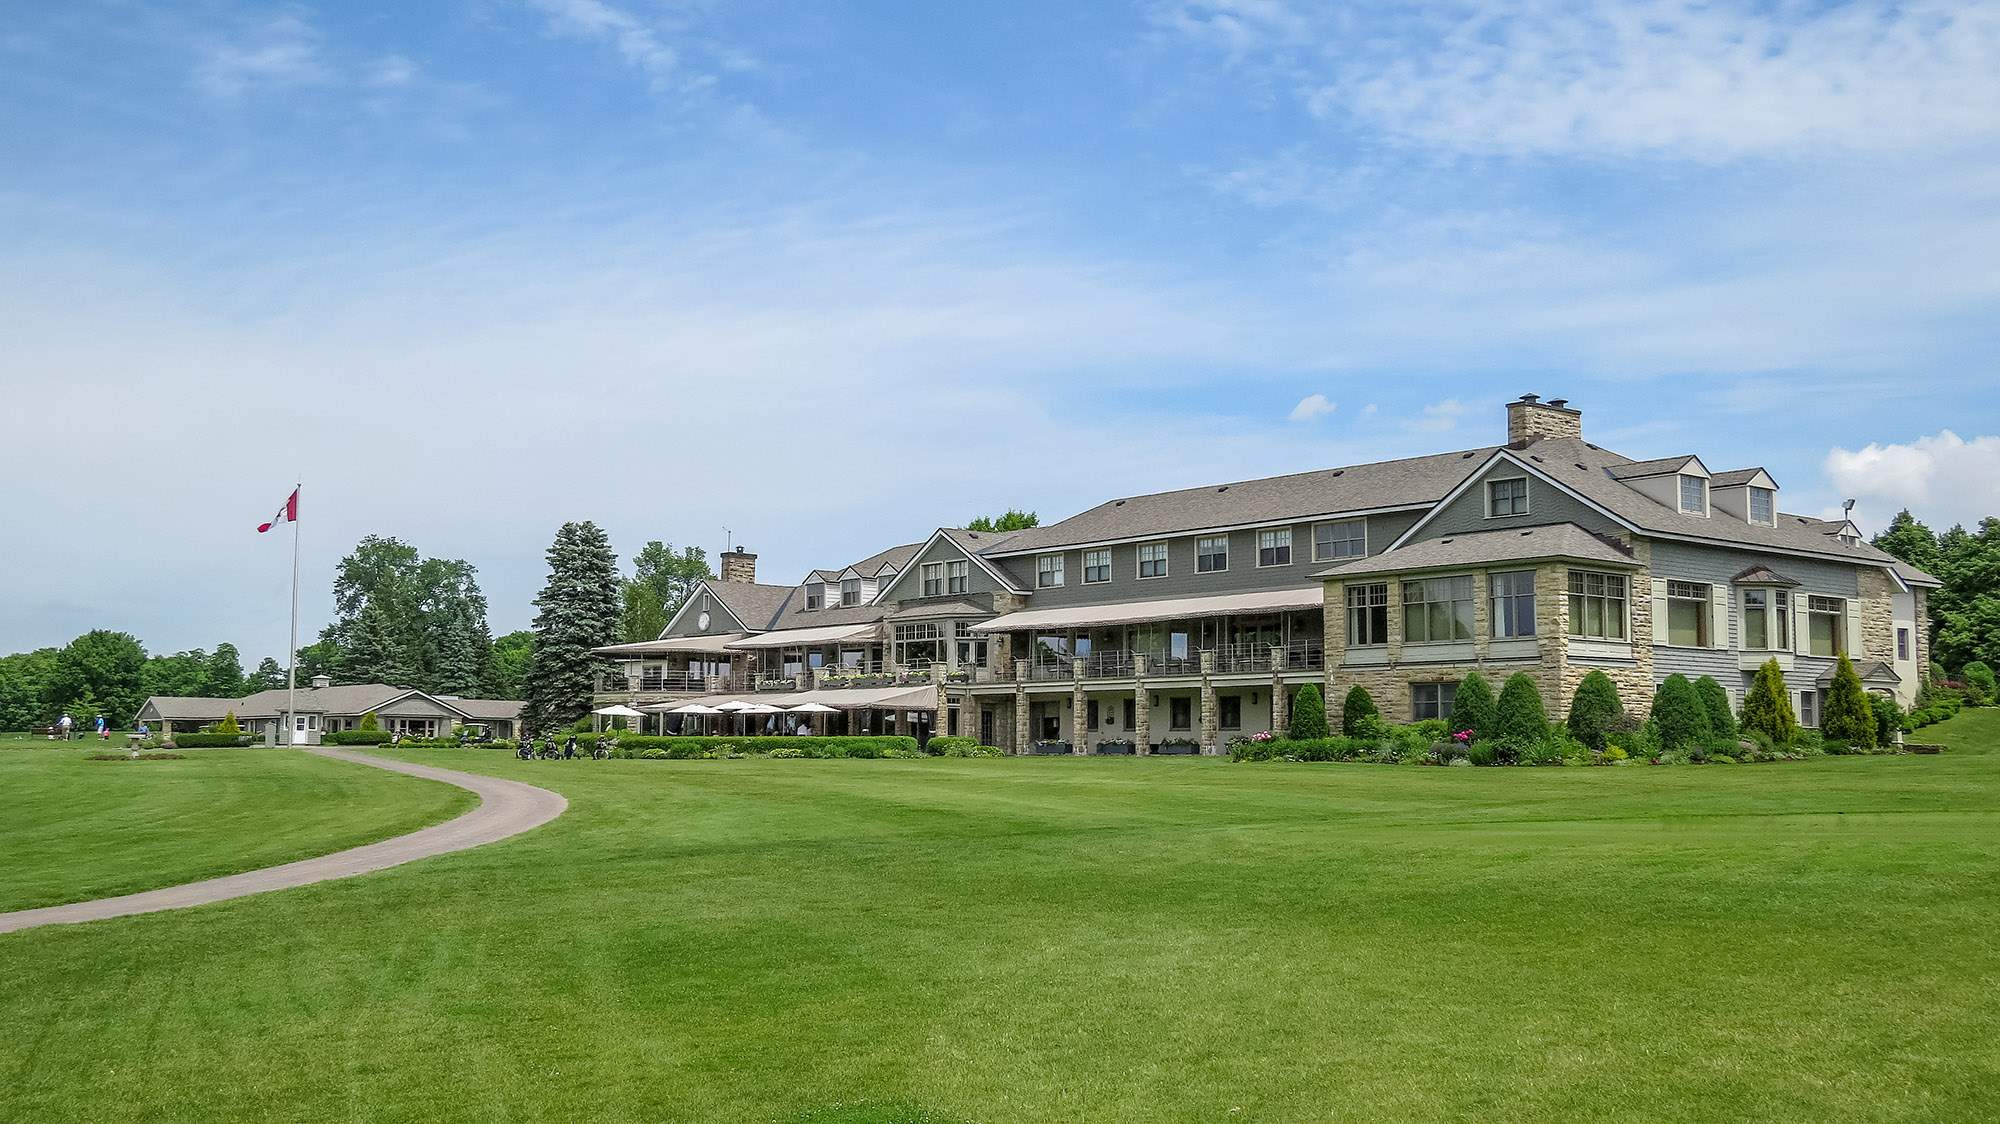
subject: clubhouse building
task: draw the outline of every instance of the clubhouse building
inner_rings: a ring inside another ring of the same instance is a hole
[[[266,744],[318,745],[326,733],[359,728],[365,715],[375,714],[383,731],[421,737],[445,736],[460,725],[494,738],[514,738],[517,733],[523,704],[519,701],[470,699],[381,684],[333,685],[331,678],[319,675],[297,689],[294,726],[288,739],[284,730],[288,691],[283,688],[261,691],[239,699],[188,697],[150,697],[137,714],[158,733],[190,732],[209,727],[233,713],[244,732],[262,738]]]
[[[1285,727],[1298,688],[1319,683],[1332,722],[1350,686],[1362,684],[1391,721],[1448,715],[1456,682],[1475,668],[1494,680],[1526,671],[1558,717],[1589,670],[1610,675],[1629,711],[1642,711],[1668,674],[1713,675],[1739,704],[1752,672],[1777,659],[1803,723],[1815,726],[1838,655],[1849,654],[1870,690],[1911,702],[1926,662],[1926,598],[1938,581],[1865,543],[1852,523],[1783,512],[1778,482],[1761,467],[1713,469],[1695,453],[1637,462],[1586,440],[1580,410],[1528,394],[1506,405],[1504,444],[1110,500],[1053,525],[1000,534],[949,528],[784,586],[757,581],[755,554],[732,550],[655,640],[600,649],[616,669],[599,681],[598,706],[620,703],[649,713],[648,728],[680,732],[727,722],[770,731],[951,733],[1019,753],[1219,753],[1231,736]]]

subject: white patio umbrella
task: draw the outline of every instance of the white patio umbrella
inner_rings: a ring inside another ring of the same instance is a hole
[[[687,715],[718,715],[724,713],[723,710],[697,703],[690,703],[667,710],[665,713]]]
[[[715,710],[719,713],[726,713],[747,710],[752,704],[733,700],[717,704]]]
[[[736,712],[742,714],[763,715],[783,713],[785,709],[771,705],[759,703],[741,706]]]
[[[596,709],[592,712],[597,715],[611,717],[641,718],[645,716],[643,712],[622,704],[614,704]]]
[[[839,709],[816,702],[809,702],[788,708],[792,714],[830,714],[839,713]]]

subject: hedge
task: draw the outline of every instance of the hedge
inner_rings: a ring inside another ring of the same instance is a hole
[[[1467,673],[1457,686],[1449,718],[1454,731],[1472,730],[1474,740],[1483,740],[1494,735],[1497,725],[1497,705],[1489,684],[1476,670]]]
[[[1526,672],[1516,672],[1505,681],[1495,709],[1495,737],[1514,743],[1538,742],[1547,737],[1549,726],[1544,705],[1535,681]]]
[[[1623,715],[1623,708],[1614,682],[1601,670],[1591,670],[1582,679],[1575,693],[1567,718],[1568,734],[1592,749],[1601,752],[1606,748],[1611,731]]]
[[[380,745],[388,743],[391,735],[384,731],[378,730],[357,729],[326,733],[321,740],[325,744],[347,746],[361,746]]]
[[[1361,737],[1369,728],[1367,719],[1379,719],[1379,709],[1365,687],[1358,683],[1351,687],[1345,698],[1342,709],[1341,734],[1345,737]]]
[[[176,748],[197,748],[242,747],[251,745],[255,740],[252,736],[240,734],[210,733],[187,733],[174,735],[172,740]]]

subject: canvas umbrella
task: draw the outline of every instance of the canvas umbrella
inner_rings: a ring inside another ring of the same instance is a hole
[[[715,710],[720,713],[726,713],[742,711],[748,709],[752,704],[732,700],[717,704]]]
[[[638,718],[644,717],[644,712],[622,704],[615,704],[595,709],[593,713],[600,716],[613,717]]]
[[[792,713],[805,714],[830,714],[839,713],[839,709],[816,702],[809,702],[789,708]]]
[[[690,703],[668,709],[665,713],[685,715],[716,715],[724,713],[723,710],[697,703]]]

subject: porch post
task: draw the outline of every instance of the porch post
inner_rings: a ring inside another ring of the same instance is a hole
[[[1134,677],[1134,722],[1131,734],[1134,741],[1134,755],[1150,755],[1150,709],[1146,684],[1146,656],[1137,652],[1132,657]]]
[[[1015,660],[1014,740],[1013,751],[1017,754],[1026,754],[1030,747],[1030,720],[1026,690],[1028,675],[1028,660]]]
[[[1216,665],[1216,652],[1212,649],[1203,649],[1198,656],[1201,676],[1200,701],[1200,752],[1205,755],[1213,755],[1219,752],[1217,739],[1218,725],[1217,700],[1212,678]]]
[[[1072,755],[1087,754],[1086,731],[1087,702],[1084,686],[1084,659],[1072,659]]]

